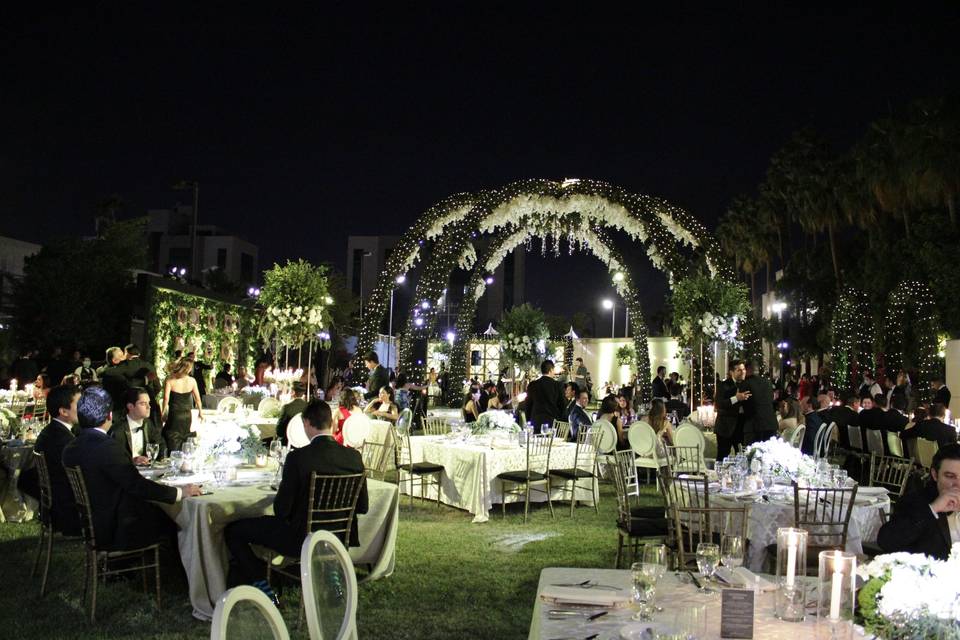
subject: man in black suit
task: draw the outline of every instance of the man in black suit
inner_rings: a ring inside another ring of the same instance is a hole
[[[117,440],[109,437],[107,433],[112,424],[112,400],[104,388],[92,387],[83,391],[78,403],[77,412],[82,433],[64,448],[62,460],[64,467],[79,467],[82,471],[90,501],[97,545],[99,549],[118,550],[136,549],[162,541],[175,533],[175,525],[153,502],[173,503],[185,496],[198,496],[201,488],[190,483],[180,488],[163,485],[149,480],[140,475],[131,458]]]
[[[928,418],[917,423],[914,427],[904,430],[901,434],[901,439],[905,441],[920,438],[937,442],[942,447],[957,442],[957,431],[953,426],[945,424],[942,420],[945,416],[945,406],[939,403],[931,405]],[[914,457],[916,454],[915,445],[911,442],[910,446]]]
[[[841,449],[850,450],[850,443],[848,435],[848,426],[851,425],[859,426],[859,417],[860,401],[858,396],[852,392],[847,392],[843,397],[843,406],[832,407],[823,412],[824,421],[828,423],[832,422],[836,423],[836,431]]]
[[[589,402],[589,394],[585,388],[584,390],[577,390],[577,398],[567,415],[567,420],[570,424],[570,430],[568,436],[568,441],[576,441],[576,436],[580,429],[584,428],[589,428],[592,423],[590,416],[585,410]]]
[[[949,409],[951,397],[951,393],[944,383],[943,378],[935,378],[931,380],[931,387],[935,393],[932,403],[937,404],[937,403],[942,404],[947,409]]]
[[[940,448],[933,458],[931,469],[931,482],[922,489],[906,494],[898,501],[892,518],[880,528],[878,535],[878,544],[885,553],[899,552],[920,553],[945,561],[953,544],[960,542],[960,445],[955,443]]]
[[[276,435],[284,445],[288,445],[287,432],[288,424],[295,415],[303,412],[308,403],[304,400],[305,386],[302,382],[296,381],[292,386],[294,398],[282,407],[280,415],[278,419],[276,430]]]
[[[651,391],[653,399],[659,398],[666,402],[670,399],[670,395],[664,379],[666,375],[666,366],[659,366],[657,369],[656,375],[652,381],[652,389]]]
[[[381,388],[389,385],[389,376],[386,369],[379,364],[379,358],[376,352],[370,351],[364,357],[365,364],[369,372],[366,387],[367,391],[364,394],[364,398],[369,401],[377,397]]]
[[[572,381],[563,382],[563,390],[565,406],[562,420],[569,422],[569,416],[576,406],[580,389],[576,382]]]
[[[126,414],[114,420],[108,434],[121,445],[136,465],[148,464],[147,444],[162,445],[161,429],[156,424],[151,413],[151,405],[150,396],[144,388],[138,387],[133,387],[127,390],[125,401]]]
[[[745,444],[764,441],[776,435],[778,428],[778,424],[773,403],[773,388],[770,380],[759,375],[759,364],[751,361],[746,367],[745,378],[738,386],[739,390],[751,394],[744,400],[744,424],[743,431]]]
[[[908,422],[907,417],[894,408],[883,410],[882,403],[886,400],[882,394],[873,399],[864,398],[860,401],[862,409],[859,414],[859,422],[865,447],[867,442],[867,431],[875,430],[880,432],[884,451],[884,455],[891,456],[887,439],[887,432],[902,432]],[[903,404],[903,398],[897,396],[895,404]]]
[[[81,393],[79,388],[71,385],[60,385],[52,388],[47,398],[47,409],[52,417],[51,422],[39,433],[33,451],[44,454],[50,479],[51,491],[51,519],[54,530],[74,537],[81,534],[81,526],[71,487],[65,473],[61,459],[64,448],[75,439],[72,430],[77,423],[77,404]],[[38,470],[34,467],[22,473],[19,483],[19,489],[39,500]]]
[[[254,544],[267,547],[287,556],[298,557],[307,531],[307,512],[312,472],[325,475],[350,475],[365,471],[361,455],[357,450],[344,447],[334,440],[331,432],[332,418],[330,408],[324,401],[312,400],[302,414],[305,432],[310,440],[309,446],[291,451],[285,460],[281,482],[274,500],[274,515],[237,520],[228,524],[225,530],[226,543],[232,558],[228,582],[231,586],[238,584],[253,584],[275,600],[275,594],[263,578],[265,569],[263,562],[256,557],[249,545]],[[359,541],[356,514],[366,513],[368,509],[367,487],[364,480],[357,503],[348,546],[359,546]]]
[[[818,412],[820,402],[819,398],[809,395],[800,400],[800,406],[801,412],[804,417],[804,433],[801,448],[802,453],[809,455],[814,455],[816,435],[823,423],[823,419]]]
[[[482,413],[488,410],[489,403],[491,398],[496,397],[497,393],[495,383],[491,381],[487,381],[482,385],[479,401],[479,412]]]
[[[715,403],[717,414],[714,429],[717,439],[717,459],[721,460],[729,455],[732,449],[743,444],[743,403],[750,398],[750,391],[739,391],[738,386],[744,379],[746,370],[743,360],[732,360],[728,366],[727,378],[718,384],[715,399]]]
[[[550,360],[544,360],[541,364],[541,376],[528,385],[526,402],[527,410],[527,419],[538,429],[547,424],[552,430],[553,420],[563,420],[565,405],[562,385],[552,377],[554,372],[554,363]]]
[[[113,410],[119,415],[123,409],[123,400],[130,385],[127,374],[128,368],[125,358],[124,350],[119,347],[111,347],[106,350],[106,365],[98,371],[102,386],[110,396],[114,403]]]

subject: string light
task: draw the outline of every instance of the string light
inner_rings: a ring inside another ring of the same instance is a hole
[[[873,369],[873,336],[874,330],[870,308],[865,293],[859,289],[849,288],[841,296],[832,321],[834,369],[833,380],[839,389],[852,389],[854,377],[864,370]]]
[[[937,376],[939,368],[938,354],[939,344],[940,322],[932,292],[924,283],[916,281],[903,281],[889,294],[885,326],[888,371],[898,371],[904,368],[905,362],[909,356],[906,341],[906,328],[912,326],[917,348],[915,364],[918,370],[919,378],[915,385],[920,401],[924,402],[932,400],[931,379]]]

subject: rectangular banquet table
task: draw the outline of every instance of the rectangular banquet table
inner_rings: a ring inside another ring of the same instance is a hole
[[[638,631],[650,628],[669,632],[677,612],[703,605],[706,613],[706,636],[697,640],[720,638],[720,593],[701,595],[692,584],[685,583],[675,572],[667,572],[658,583],[654,603],[663,608],[664,612],[654,612],[650,621],[630,621],[634,611],[628,607],[611,609],[610,613],[593,621],[586,620],[586,616],[572,616],[550,621],[547,614],[550,609],[570,609],[570,606],[553,605],[542,601],[540,595],[545,586],[553,584],[576,583],[589,579],[601,584],[619,587],[625,595],[630,593],[631,579],[629,570],[570,568],[544,568],[541,573],[534,606],[528,640],[546,640],[554,638],[580,639],[599,633],[598,640],[621,639],[621,632]],[[791,640],[820,637],[815,614],[809,612],[804,622],[785,622],[774,616],[774,592],[760,593],[755,603],[753,638],[760,640]],[[863,638],[862,631],[855,627],[854,637]],[[594,607],[591,612],[603,610]],[[766,576],[772,582],[772,576]]]
[[[473,523],[487,522],[492,505],[503,502],[502,487],[497,475],[506,471],[524,470],[526,466],[526,450],[517,445],[502,449],[477,441],[464,441],[446,436],[414,436],[410,438],[412,461],[417,462],[425,461],[442,465],[445,471],[441,476],[441,502],[465,510],[474,515]],[[576,443],[556,442],[551,449],[550,467],[556,469],[573,467]],[[599,498],[597,483],[593,482],[592,490],[585,487],[577,488],[577,499],[593,506]],[[531,501],[545,501],[545,496],[538,492],[531,492]],[[550,497],[555,500],[561,499],[562,495],[559,484]],[[432,486],[427,493],[428,498],[436,499],[436,490]],[[401,480],[400,485],[401,491],[409,492],[409,484]],[[508,502],[522,500],[522,497],[508,496]],[[415,494],[419,496],[419,487],[415,487]]]
[[[189,592],[194,617],[210,621],[217,600],[226,589],[228,554],[222,531],[229,522],[244,518],[273,514],[273,502],[276,492],[269,488],[275,473],[240,469],[236,486],[213,487],[211,495],[189,498],[172,505],[159,505],[179,526],[178,547],[188,580]],[[372,580],[391,575],[394,569],[399,500],[397,485],[367,479],[369,503],[368,513],[357,516],[360,546],[349,549],[354,564],[373,566],[367,579]],[[179,477],[176,484],[204,479]]]

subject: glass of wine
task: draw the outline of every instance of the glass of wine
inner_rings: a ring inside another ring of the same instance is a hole
[[[734,569],[742,566],[744,559],[744,546],[742,537],[738,535],[724,535],[721,541],[720,561],[724,567]]]
[[[720,550],[718,545],[714,543],[704,543],[702,542],[698,544],[696,552],[696,559],[699,571],[705,580],[712,577],[719,562],[720,558]],[[713,593],[715,591],[705,586],[701,586],[700,593]]]

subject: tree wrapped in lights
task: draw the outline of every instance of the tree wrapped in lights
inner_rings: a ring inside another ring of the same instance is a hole
[[[940,323],[933,295],[926,285],[917,281],[904,281],[889,294],[885,326],[886,358],[889,372],[894,372],[914,366],[918,371],[919,378],[914,386],[920,401],[929,401],[932,397],[929,381],[938,374],[938,359]]]
[[[870,308],[865,294],[859,289],[849,288],[841,295],[834,313],[831,327],[833,336],[833,382],[840,389],[849,389],[853,387],[861,372],[865,370],[872,370],[874,365],[873,323]]]

